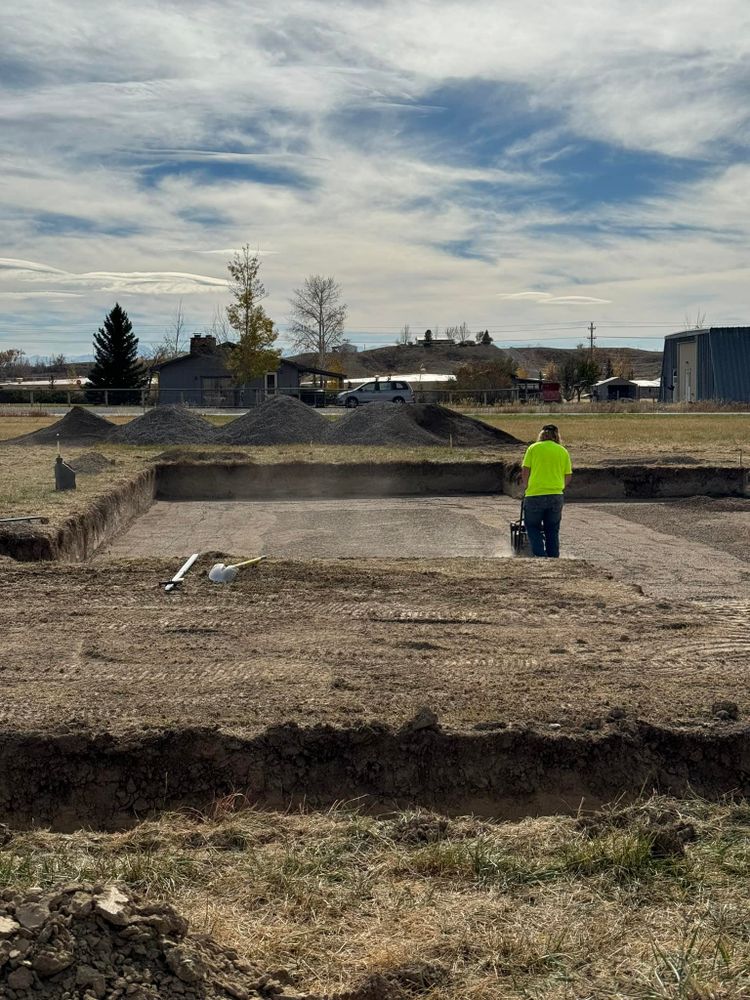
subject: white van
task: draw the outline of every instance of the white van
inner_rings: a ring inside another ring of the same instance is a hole
[[[416,400],[410,384],[402,380],[380,379],[365,383],[356,389],[346,391],[339,393],[336,399],[336,405],[341,405],[351,408],[367,402],[392,402],[397,404],[412,403]]]

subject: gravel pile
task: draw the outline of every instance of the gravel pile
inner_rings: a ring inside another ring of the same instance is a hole
[[[116,462],[107,458],[99,452],[95,451],[87,451],[67,463],[77,474],[82,474],[95,475],[112,468]]]
[[[480,421],[453,411],[438,404],[424,403],[413,405],[413,418],[419,426],[440,438],[447,444],[452,440],[454,446],[470,447],[508,445],[518,445],[522,443],[518,439],[504,431]]]
[[[101,442],[108,439],[116,425],[88,409],[76,405],[65,416],[50,426],[4,442],[8,444],[31,446],[57,443],[59,437],[60,444],[77,445],[87,445]]]
[[[329,444],[396,445],[417,447],[430,446],[445,446],[466,447],[516,445],[521,443],[513,436],[479,421],[452,411],[438,404],[419,404],[397,405],[390,403],[371,403],[355,409],[336,421],[327,439]]]
[[[9,1000],[81,998],[156,1000],[223,1000],[260,997],[264,985],[253,969],[237,960],[236,953],[221,949],[209,936],[188,937],[186,921],[169,905],[148,903],[120,888],[75,883],[50,893],[30,889],[22,894],[6,890],[0,899],[0,995]]]
[[[247,413],[227,424],[217,432],[213,439],[216,443],[258,445],[322,443],[326,440],[329,428],[329,422],[313,408],[293,397],[280,395],[272,397]]]
[[[158,406],[148,411],[143,415],[116,429],[109,438],[112,443],[143,445],[195,444],[208,443],[214,441],[215,429],[212,424],[200,416],[181,406]]]
[[[369,403],[350,411],[340,418],[336,419],[327,437],[327,443],[341,445],[403,446],[410,447],[441,446],[444,442],[429,431],[420,427],[415,418],[413,405],[401,405],[390,403]]]

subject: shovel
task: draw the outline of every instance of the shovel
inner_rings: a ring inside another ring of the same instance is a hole
[[[222,563],[214,564],[208,574],[209,580],[215,583],[231,583],[236,577],[240,568],[246,566],[256,564],[266,559],[266,556],[258,556],[233,565],[226,565]]]

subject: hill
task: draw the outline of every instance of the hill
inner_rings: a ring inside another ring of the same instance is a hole
[[[457,346],[434,345],[429,349],[414,345],[393,345],[356,353],[336,355],[348,378],[359,378],[398,372],[404,374],[418,372],[423,365],[429,373],[451,374],[461,364],[500,359],[509,357],[530,375],[535,377],[552,362],[560,368],[573,349],[532,346],[521,348],[499,348],[493,345]],[[608,354],[614,363],[621,359],[632,367],[636,378],[658,378],[661,370],[662,352],[619,347],[607,349],[597,349],[598,358],[602,359]],[[290,360],[313,365],[317,364],[317,357],[312,354],[295,355]]]

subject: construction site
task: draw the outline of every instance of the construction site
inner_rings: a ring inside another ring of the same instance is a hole
[[[0,602],[3,696],[0,705],[0,995],[11,997],[331,997],[340,1000],[471,997],[743,997],[749,992],[748,889],[735,886],[750,869],[746,832],[750,786],[750,628],[750,472],[734,453],[664,445],[650,454],[600,447],[574,448],[559,561],[514,554],[509,531],[523,495],[519,465],[530,438],[435,404],[375,404],[329,418],[291,398],[277,398],[221,425],[182,407],[159,407],[119,424],[77,406],[59,420],[0,440]]]

